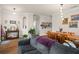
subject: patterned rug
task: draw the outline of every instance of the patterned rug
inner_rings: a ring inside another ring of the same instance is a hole
[[[20,46],[21,52],[21,54],[41,54],[41,52],[40,52],[35,48],[29,45],[25,45],[27,46]]]
[[[38,50],[30,45],[30,40],[20,40],[19,43],[19,50],[18,50],[20,54],[41,54]]]

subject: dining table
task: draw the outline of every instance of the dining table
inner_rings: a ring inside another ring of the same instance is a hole
[[[71,41],[75,40],[79,40],[79,36],[74,35],[72,36],[68,36],[69,40],[73,40]]]

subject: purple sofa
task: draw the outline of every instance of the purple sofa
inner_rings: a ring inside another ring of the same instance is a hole
[[[30,42],[33,47],[34,47],[39,51],[44,54],[48,54],[51,47],[52,46],[54,45],[56,41],[51,39],[46,36],[39,36],[35,38],[31,38]]]
[[[43,54],[79,54],[79,48],[75,48],[66,46],[57,42],[58,41],[52,40],[46,36],[38,36],[40,37],[32,38],[31,38],[30,42],[33,47],[34,47]]]
[[[52,44],[53,46],[56,41],[51,39],[46,36],[40,36],[37,38],[37,42],[44,45],[45,46],[49,48],[51,48]]]

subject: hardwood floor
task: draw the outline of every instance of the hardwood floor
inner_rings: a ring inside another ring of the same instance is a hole
[[[2,44],[0,44],[0,54],[16,54],[17,53],[18,43],[18,39],[14,39],[12,40],[8,40],[9,42]]]

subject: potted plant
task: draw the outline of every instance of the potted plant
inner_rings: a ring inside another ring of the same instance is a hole
[[[32,34],[30,35],[34,37],[36,34],[36,30],[33,28],[32,30],[32,27],[28,32],[28,33]]]
[[[23,37],[25,39],[27,39],[28,35],[26,34],[24,34]]]

